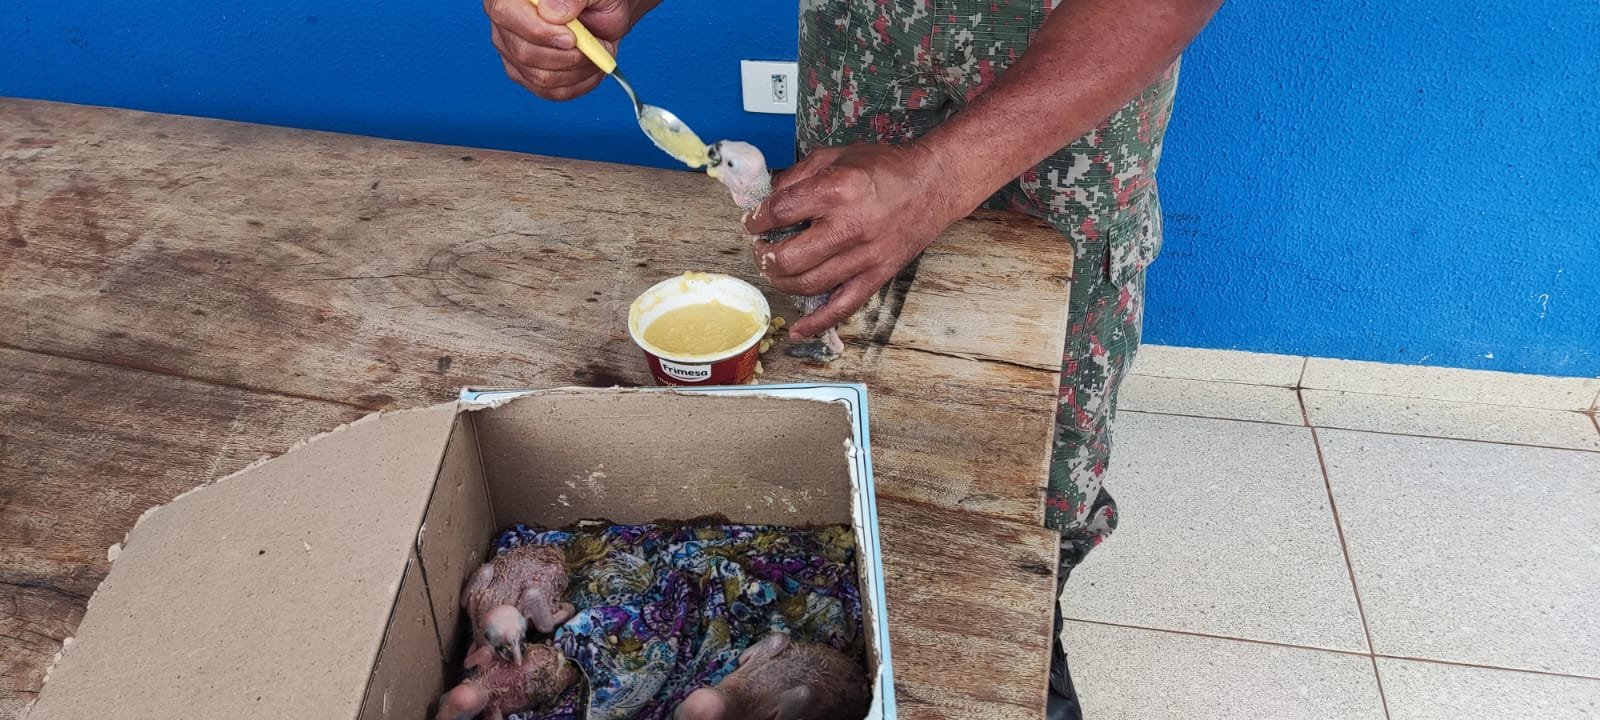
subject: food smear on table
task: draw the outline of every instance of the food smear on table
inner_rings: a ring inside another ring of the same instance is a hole
[[[629,525],[587,520],[564,529],[538,530],[519,524],[496,535],[489,567],[519,577],[542,575],[542,570],[523,571],[510,567],[525,562],[543,567],[551,553],[563,556],[570,578],[560,602],[577,610],[545,636],[528,617],[527,637],[508,638],[521,644],[522,664],[484,644],[474,642],[461,669],[460,684],[440,699],[439,719],[461,720],[502,715],[508,720],[740,720],[766,708],[784,712],[760,717],[822,717],[857,720],[866,716],[871,686],[865,667],[866,633],[856,570],[854,535],[849,524],[797,527],[738,524],[709,520]]]
[[[750,311],[728,305],[713,299],[708,302],[683,306],[664,313],[644,328],[644,340],[666,353],[679,356],[697,356],[714,354],[731,350],[748,341],[763,328],[763,319]]]

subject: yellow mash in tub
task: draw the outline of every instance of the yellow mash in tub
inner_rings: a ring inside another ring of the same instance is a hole
[[[648,325],[643,332],[644,340],[666,354],[678,356],[696,356],[712,354],[730,350],[751,339],[762,327],[761,318],[754,313],[712,300],[667,311]]]

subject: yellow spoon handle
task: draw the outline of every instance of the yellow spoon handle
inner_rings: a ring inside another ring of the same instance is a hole
[[[605,48],[603,44],[582,24],[576,18],[565,24],[573,32],[577,48],[607,75],[613,73],[617,66],[616,61]],[[538,7],[538,0],[528,0],[533,6]]]

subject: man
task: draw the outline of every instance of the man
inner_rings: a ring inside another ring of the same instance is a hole
[[[780,245],[754,244],[764,275],[780,291],[809,296],[837,287],[828,305],[792,326],[794,339],[807,338],[843,321],[949,226],[980,206],[1022,211],[1048,220],[1074,246],[1075,260],[1053,459],[1045,497],[1046,523],[1061,532],[1060,581],[1117,525],[1115,505],[1103,487],[1118,389],[1139,344],[1146,268],[1159,252],[1163,229],[1155,175],[1173,99],[1180,54],[1221,5],[1218,0],[802,0],[799,57],[798,162],[776,179],[774,194],[744,220],[752,235],[811,219],[807,231]],[[574,47],[564,23],[576,17],[611,47],[660,0],[544,0],[536,9],[526,0],[484,0],[509,77],[543,98],[565,101],[593,89],[604,77]],[[1080,717],[1062,649],[1058,607],[1048,718]]]

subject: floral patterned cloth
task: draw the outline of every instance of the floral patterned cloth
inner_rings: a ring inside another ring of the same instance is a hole
[[[496,553],[529,543],[562,548],[573,576],[566,597],[580,612],[556,631],[552,642],[589,677],[589,709],[585,716],[581,682],[568,690],[551,708],[515,715],[511,720],[665,720],[693,689],[716,683],[736,667],[739,653],[770,631],[787,631],[799,639],[826,643],[856,658],[864,657],[865,645],[852,532],[848,525],[806,529],[745,525],[581,525],[573,530],[536,531],[519,524],[495,538]]]

